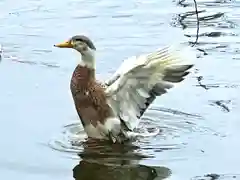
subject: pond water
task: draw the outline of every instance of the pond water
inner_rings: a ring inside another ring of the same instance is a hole
[[[75,111],[69,88],[70,77],[77,61],[78,55],[70,50],[61,50],[54,48],[53,44],[63,41],[76,34],[83,34],[89,36],[94,42],[97,48],[97,74],[99,79],[103,80],[109,77],[114,72],[124,59],[131,56],[153,51],[158,48],[174,43],[180,43],[184,46],[190,46],[189,42],[194,42],[196,37],[196,17],[193,0],[171,1],[164,0],[160,1],[154,0],[142,1],[138,0],[122,1],[100,0],[72,0],[68,1],[26,0],[17,1],[9,0],[0,0],[0,42],[3,53],[0,68],[0,79],[1,83],[0,94],[1,121],[0,132],[1,151],[0,156],[0,171],[2,179],[49,180],[93,179],[141,179],[148,180],[159,179],[184,180],[191,179],[195,180],[206,179],[240,179],[240,158],[239,154],[240,118],[240,77],[238,71],[240,64],[240,40],[239,36],[240,10],[240,1],[222,0],[197,0],[200,24],[198,44],[194,47],[198,57],[192,74],[178,87],[172,90],[167,94],[158,98],[144,116],[140,125],[140,129],[156,127],[162,130],[157,136],[141,139],[131,145],[121,146],[112,146],[105,143],[88,143],[84,140],[85,134]]]

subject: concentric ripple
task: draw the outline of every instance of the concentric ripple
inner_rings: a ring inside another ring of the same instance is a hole
[[[139,126],[136,130],[136,133],[141,134],[136,140],[124,146],[120,145],[116,145],[110,144],[105,141],[88,140],[83,128],[80,123],[74,123],[67,125],[63,127],[63,131],[49,142],[49,145],[52,149],[70,154],[70,158],[79,158],[79,156],[83,158],[98,157],[98,158],[107,159],[109,164],[109,159],[114,156],[113,161],[126,159],[130,158],[132,159],[153,158],[157,152],[170,151],[175,151],[179,150],[183,148],[187,145],[187,140],[185,143],[184,141],[191,133],[196,132],[210,133],[214,132],[209,129],[202,127],[198,126],[193,122],[197,119],[202,119],[202,117],[197,115],[192,114],[170,109],[164,108],[154,107],[148,111],[144,117],[143,117]]]

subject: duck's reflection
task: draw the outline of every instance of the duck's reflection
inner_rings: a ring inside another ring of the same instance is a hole
[[[74,167],[73,171],[73,175],[74,179],[79,180],[154,180],[159,179],[157,180],[163,179],[170,176],[171,172],[169,168],[163,167],[152,167],[144,165],[140,165],[139,161],[147,157],[138,153],[138,147],[131,144],[125,145],[111,145],[101,142],[89,142],[84,144],[84,151],[80,154],[79,154],[82,160]]]

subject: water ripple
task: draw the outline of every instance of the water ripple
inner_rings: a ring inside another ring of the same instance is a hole
[[[226,44],[230,41],[237,43],[235,38],[239,36],[239,34],[235,29],[239,26],[236,22],[233,17],[229,17],[227,12],[219,12],[217,7],[216,9],[209,8],[210,3],[212,8],[221,5],[231,4],[233,2],[219,1],[198,1],[198,6],[202,9],[198,11],[199,17],[200,32],[199,35],[198,48],[202,50],[204,49],[205,54],[207,55],[209,51],[213,51],[220,47],[222,50],[225,49]],[[189,38],[189,42],[192,43],[194,42],[196,35],[196,26],[197,22],[196,17],[196,12],[193,10],[181,13],[175,15],[172,20],[172,26],[177,27],[181,27],[185,32],[185,36]],[[191,5],[192,7],[193,2],[184,1],[180,1],[179,4],[185,8]]]
[[[213,174],[209,174],[202,176],[197,176],[190,179],[192,180],[232,180],[239,179],[240,177],[240,175],[238,174],[217,174],[211,173]]]
[[[96,157],[100,158],[107,157],[115,157],[117,159],[123,159],[130,158],[134,159],[143,158],[151,159],[154,158],[156,153],[167,151],[175,151],[176,155],[177,152],[185,148],[188,143],[179,139],[184,136],[188,136],[189,132],[201,132],[205,134],[214,132],[212,130],[204,127],[197,126],[195,122],[197,118],[198,119],[202,119],[202,117],[198,115],[193,114],[165,108],[161,108],[153,107],[143,118],[139,126],[136,131],[144,133],[146,131],[151,132],[155,128],[160,129],[160,133],[155,136],[146,137],[142,137],[131,143],[124,145],[126,146],[116,145],[109,145],[104,141],[92,141],[88,139],[80,123],[74,123],[64,126],[63,131],[49,142],[49,145],[52,149],[70,154],[70,158],[77,158],[76,155],[82,157]],[[182,155],[181,157],[173,157],[170,159],[185,159]]]

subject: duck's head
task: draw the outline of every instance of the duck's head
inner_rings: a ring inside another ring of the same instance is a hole
[[[83,56],[86,55],[93,55],[94,51],[96,51],[96,49],[92,41],[87,37],[83,35],[77,35],[70,38],[70,39],[62,43],[57,44],[53,45],[56,47],[63,48],[71,48],[76,50],[82,54]]]

